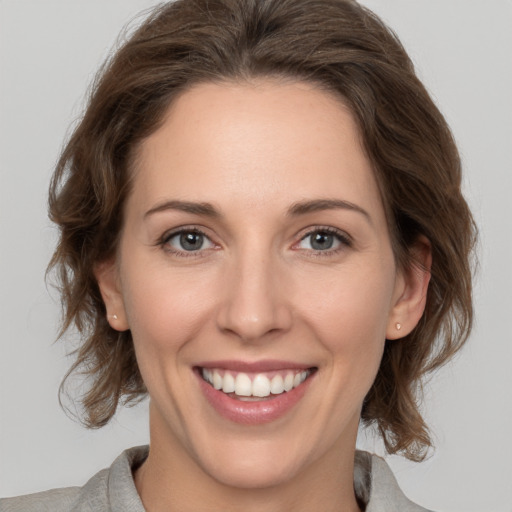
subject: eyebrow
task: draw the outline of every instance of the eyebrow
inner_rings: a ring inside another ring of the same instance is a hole
[[[149,210],[144,214],[144,218],[159,212],[170,210],[176,210],[188,213],[216,218],[220,217],[220,213],[216,210],[212,204],[205,202],[195,202],[176,200],[170,200],[157,205]]]
[[[288,210],[288,215],[293,216],[298,216],[320,211],[339,209],[354,211],[361,214],[371,223],[371,218],[368,212],[359,206],[348,201],[337,199],[316,199],[294,203]],[[170,200],[159,204],[149,210],[144,214],[144,218],[159,212],[170,210],[176,210],[188,213],[215,218],[221,217],[220,213],[211,203],[205,202],[196,202],[176,200]]]
[[[363,215],[371,225],[372,220],[368,212],[361,207],[348,201],[337,199],[316,199],[318,200],[313,200],[294,203],[288,210],[288,214],[292,216],[297,216],[319,211],[339,209],[354,211]]]

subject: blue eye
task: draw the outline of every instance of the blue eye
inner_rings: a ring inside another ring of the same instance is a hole
[[[162,243],[167,246],[174,252],[178,253],[183,252],[188,252],[188,253],[201,251],[207,249],[213,248],[214,244],[210,241],[208,237],[199,231],[195,230],[181,230],[183,231],[176,232],[167,237]]]
[[[347,237],[335,231],[324,229],[318,229],[309,233],[301,239],[298,245],[298,248],[306,250],[311,250],[317,252],[324,252],[335,251],[339,249],[343,246],[349,246],[350,243]]]

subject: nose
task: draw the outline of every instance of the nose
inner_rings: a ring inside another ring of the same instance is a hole
[[[282,273],[279,269],[279,264],[267,254],[258,254],[254,252],[238,258],[229,268],[224,288],[221,294],[223,298],[218,314],[217,322],[220,330],[231,333],[237,336],[243,341],[250,342],[261,340],[269,335],[287,331],[292,325],[292,312],[286,296]]]

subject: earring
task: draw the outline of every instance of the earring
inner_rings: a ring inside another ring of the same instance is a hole
[[[118,318],[116,314],[112,315],[111,316],[112,319],[117,320]]]
[[[395,327],[396,327],[397,330],[401,330],[402,326],[400,323],[396,323]]]

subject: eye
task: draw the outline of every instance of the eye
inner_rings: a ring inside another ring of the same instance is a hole
[[[350,241],[348,237],[340,232],[331,228],[322,228],[311,231],[304,236],[297,245],[296,247],[303,250],[308,250],[318,252],[335,252],[345,246],[350,246]]]
[[[215,247],[213,243],[205,234],[198,230],[194,229],[187,229],[174,232],[166,236],[162,242],[163,247],[173,253],[191,253],[198,252]]]

